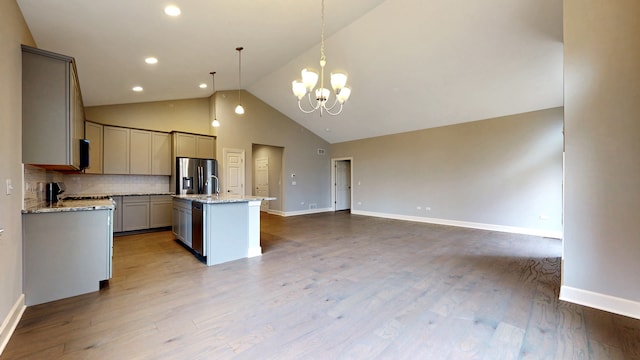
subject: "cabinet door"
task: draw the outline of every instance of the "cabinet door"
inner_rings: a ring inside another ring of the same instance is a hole
[[[215,138],[207,136],[196,136],[196,157],[200,158],[213,159],[215,158]]]
[[[90,158],[89,163],[89,167],[85,169],[85,173],[94,174],[102,174],[102,152],[103,126],[99,124],[92,123],[87,121],[85,124],[85,135],[87,140],[89,140],[89,154]]]
[[[151,174],[151,158],[152,136],[150,131],[131,129],[130,132],[130,174],[134,174],[147,175]]]
[[[153,132],[152,135],[152,157],[151,161],[152,167],[152,175],[171,175],[171,141],[170,134]]]
[[[69,77],[69,64],[65,61],[29,51],[23,51],[22,58],[22,159],[24,164],[58,165],[71,164],[70,149],[72,140],[70,136],[72,133],[68,117]]]
[[[129,231],[147,229],[149,228],[149,196],[127,196],[123,198],[123,211],[122,215],[123,231]]]
[[[130,130],[126,128],[104,126],[103,131],[103,174],[129,174],[130,172],[129,156],[130,152],[129,144]]]
[[[150,228],[165,227],[172,226],[172,199],[170,195],[152,195],[150,202]]]
[[[178,133],[174,133],[175,139],[175,153],[177,157],[196,157],[196,136],[191,134]]]
[[[113,223],[113,232],[121,232],[123,231],[122,220],[122,212],[123,212],[122,208],[123,204],[122,200],[122,196],[114,196],[113,199],[116,205],[115,206],[115,210],[113,216],[114,216]]]
[[[174,203],[172,210],[172,231],[174,235],[176,238],[180,238],[180,233],[181,235],[180,228],[180,210]]]

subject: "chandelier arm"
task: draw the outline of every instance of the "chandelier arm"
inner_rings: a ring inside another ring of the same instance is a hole
[[[311,110],[306,110],[302,107],[301,102],[302,101],[298,100],[298,106],[300,110],[304,113],[308,114],[313,112],[317,110],[316,108],[312,108]]]
[[[336,99],[335,98],[334,102],[331,107],[324,106],[327,111],[331,110],[339,103],[337,99],[337,96]]]
[[[334,105],[333,107],[329,108],[330,109],[325,108],[325,111],[329,114],[333,116],[335,116],[341,113],[343,109],[343,104],[340,104],[340,106],[337,112],[332,112],[329,110],[334,109],[332,108],[336,106]]]
[[[316,99],[312,99],[311,92],[312,94],[313,90],[309,92],[308,91],[307,96],[308,102],[311,107],[313,110],[314,111],[321,107],[321,102]],[[315,106],[314,104],[315,101]]]

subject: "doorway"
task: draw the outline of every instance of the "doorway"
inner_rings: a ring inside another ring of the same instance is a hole
[[[252,144],[252,159],[253,164],[252,171],[252,195],[259,196],[268,196],[276,199],[269,201],[262,201],[261,206],[261,211],[276,214],[281,214],[284,195],[282,188],[283,184],[282,179],[284,148],[272,145]]]
[[[352,203],[352,158],[337,158],[332,160],[332,202],[334,211],[350,210]]]

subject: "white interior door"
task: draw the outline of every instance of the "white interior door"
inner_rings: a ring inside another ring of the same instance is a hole
[[[351,162],[348,160],[335,161],[335,210],[337,211],[351,209]]]
[[[255,195],[258,196],[269,197],[269,165],[268,158],[261,158],[255,160],[255,172],[256,176],[255,183]],[[268,206],[269,201],[262,201],[261,206],[261,211],[267,211],[269,207]]]
[[[224,181],[226,193],[238,195],[244,195],[244,184],[245,180],[244,165],[244,159],[245,155],[243,150],[229,149],[224,149],[225,169],[225,176]]]

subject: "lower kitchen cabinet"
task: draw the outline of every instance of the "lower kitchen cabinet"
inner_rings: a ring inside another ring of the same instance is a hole
[[[173,199],[173,205],[172,228],[173,233],[177,238],[190,247],[192,246],[192,214],[191,201],[175,199]]]
[[[148,229],[150,228],[149,216],[150,202],[150,198],[147,194],[143,196],[124,196],[123,198],[122,215],[123,231],[130,231]]]
[[[113,245],[112,222],[113,209],[96,210],[23,214],[23,262],[24,276],[23,285],[26,305],[30,306],[99,290],[100,281],[111,279]]]
[[[116,209],[114,215],[114,233],[172,227],[172,195],[124,195],[122,196],[113,196],[112,198],[116,204]]]
[[[172,195],[151,195],[150,198],[150,211],[149,224],[151,228],[167,227],[172,226]]]

